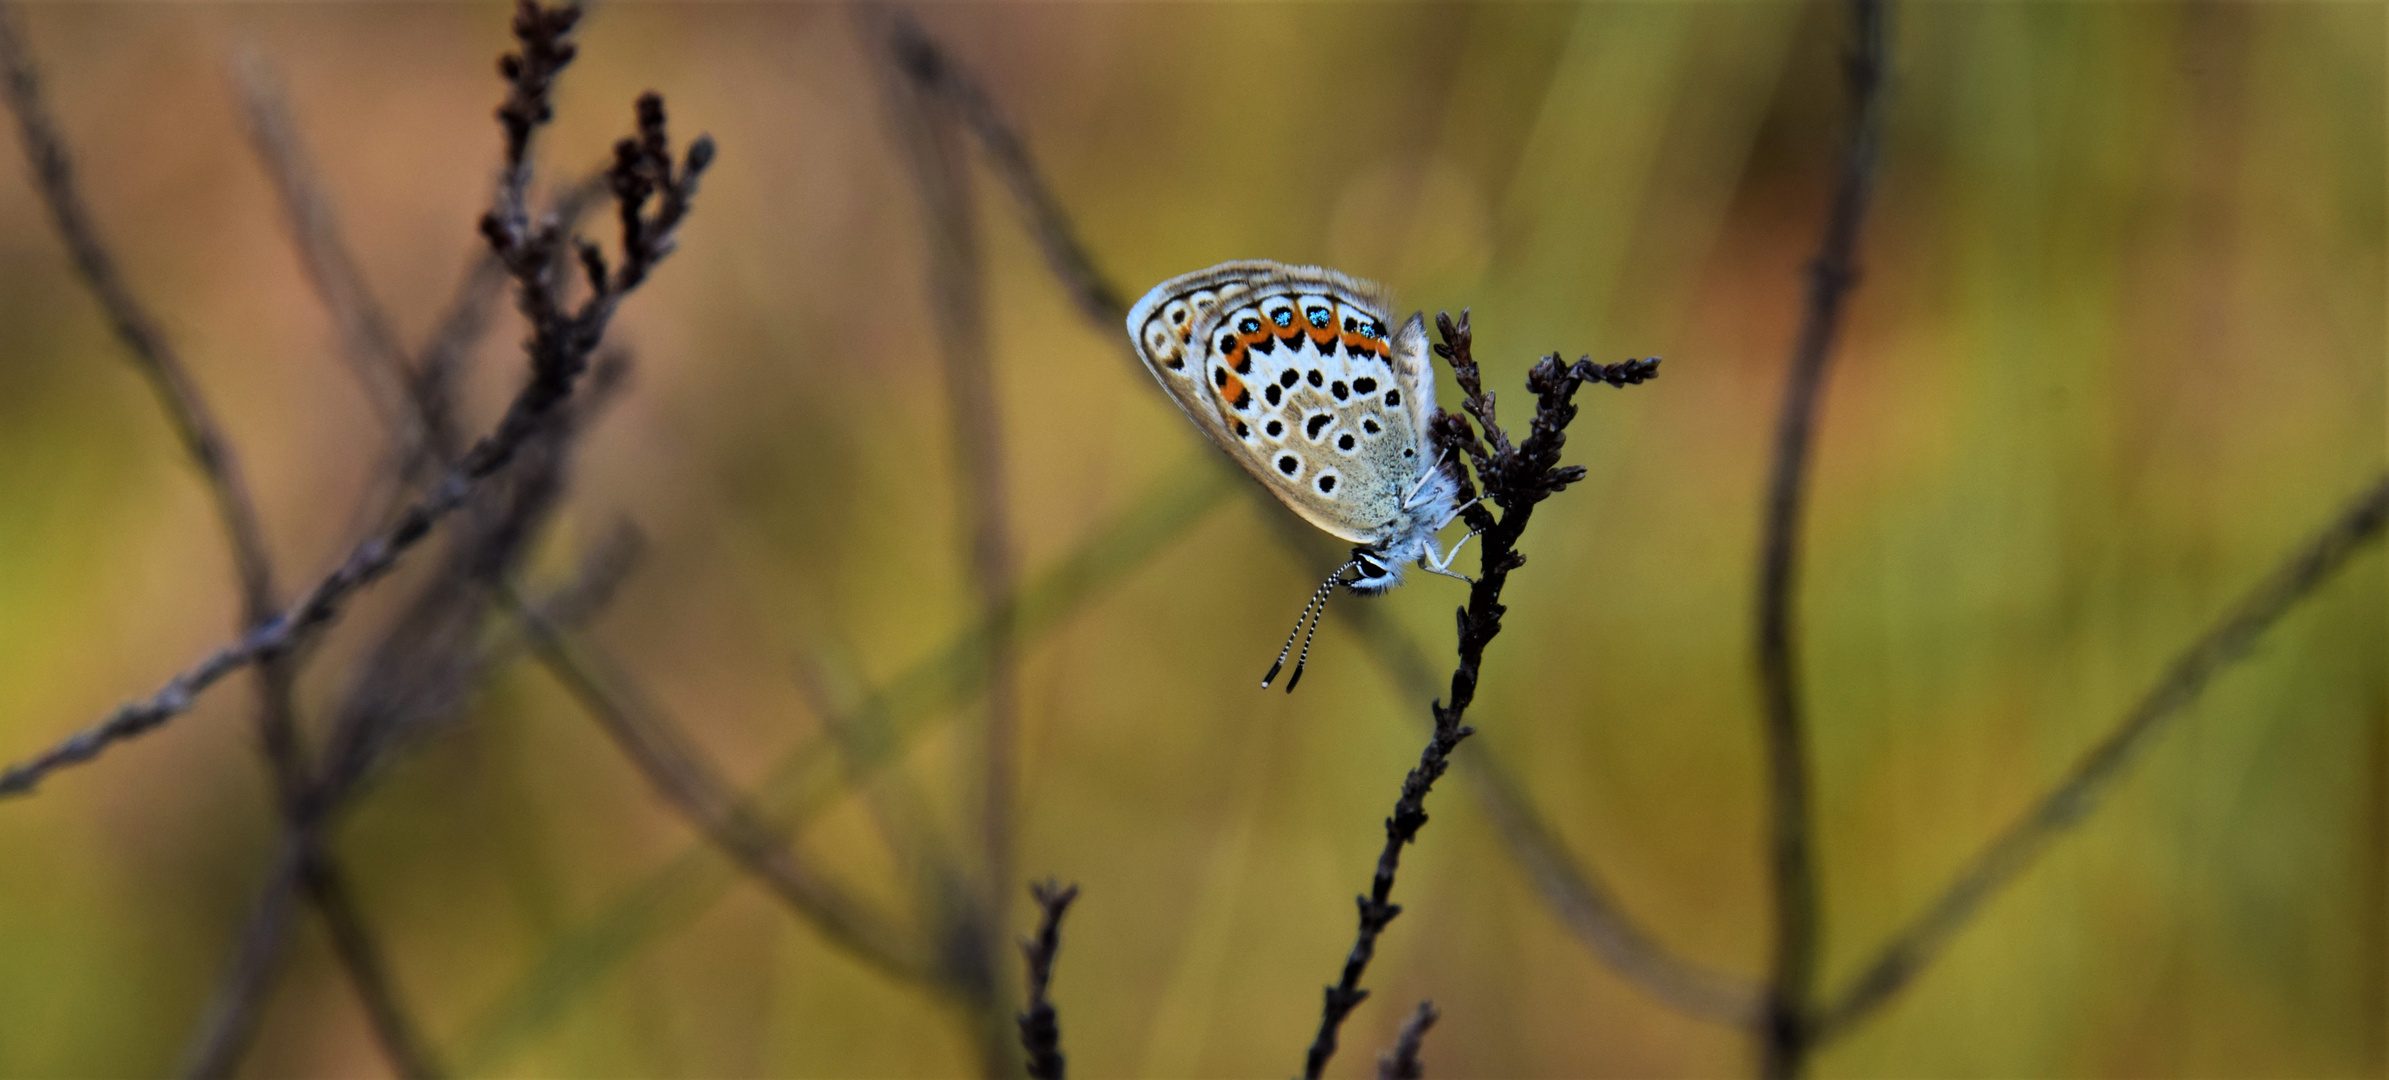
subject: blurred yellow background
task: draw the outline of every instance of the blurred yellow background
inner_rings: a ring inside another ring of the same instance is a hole
[[[1897,9],[1883,171],[1817,449],[1803,598],[1829,986],[1836,986],[2124,712],[2174,654],[2385,463],[2386,14],[2379,3],[2058,4],[1950,1]],[[1407,309],[1474,309],[1478,359],[1523,425],[1522,371],[1538,352],[1668,358],[1655,384],[1586,390],[1567,453],[1590,477],[1538,513],[1462,751],[1506,763],[1566,841],[1659,939],[1711,967],[1756,977],[1768,940],[1749,615],[1766,444],[1841,124],[1838,8],[1706,3],[931,5],[918,13],[1014,119],[1101,267],[1126,292],[1229,257],[1323,263],[1389,283]],[[552,178],[595,167],[648,87],[722,148],[680,246],[614,327],[637,361],[630,391],[592,432],[539,572],[553,575],[621,517],[646,530],[648,556],[594,631],[742,785],[762,782],[823,730],[791,671],[812,664],[847,701],[895,687],[919,736],[876,791],[930,804],[912,852],[967,844],[977,698],[918,691],[974,614],[915,194],[854,24],[829,4],[615,4],[592,15],[540,152]],[[977,176],[1013,535],[1028,582],[1089,552],[1112,561],[1022,631],[1019,873],[1080,883],[1055,985],[1066,1049],[1081,1076],[1286,1075],[1306,1045],[1427,713],[1349,629],[1364,602],[1447,672],[1459,584],[1426,576],[1382,601],[1337,601],[1297,695],[1253,689],[1313,577],[1256,496],[1054,281],[997,183]],[[2385,580],[2378,552],[2361,557],[2220,679],[2089,823],[1997,901],[1905,995],[1817,1059],[1824,1076],[2379,1076],[2389,1055]],[[409,999],[448,1064],[465,1075],[918,1076],[971,1071],[970,1035],[949,1010],[849,959],[700,845],[543,670],[517,663],[378,781],[335,835]],[[39,4],[23,14],[100,222],[193,365],[248,467],[286,583],[327,571],[356,536],[350,508],[387,453],[248,145],[227,71],[244,47],[276,68],[369,280],[414,342],[472,255],[496,160],[502,4]],[[0,758],[19,759],[157,684],[229,635],[239,607],[212,507],[48,226],[12,140],[0,206]],[[220,972],[274,845],[244,678],[179,721],[0,809],[0,1074],[114,1076],[171,1070]],[[1438,1076],[1723,1075],[1752,1067],[1742,1032],[1676,1014],[1604,968],[1541,904],[1455,773],[1435,797],[1335,1073],[1361,1076],[1420,997],[1443,1008],[1425,1055]],[[377,1075],[386,1067],[312,922],[246,1068],[251,1075]],[[845,788],[803,836],[806,852],[898,909],[910,878]],[[392,611],[405,573],[366,598],[311,656],[301,702],[319,714]],[[520,383],[520,325],[502,322],[474,360],[478,430]]]

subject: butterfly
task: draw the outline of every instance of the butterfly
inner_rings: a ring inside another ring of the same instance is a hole
[[[1144,365],[1195,425],[1284,504],[1310,523],[1355,545],[1348,560],[1316,589],[1261,685],[1268,688],[1301,635],[1303,650],[1285,690],[1291,692],[1302,674],[1319,617],[1337,585],[1359,594],[1381,594],[1401,583],[1404,563],[1466,581],[1449,567],[1467,538],[1443,551],[1436,536],[1461,510],[1456,463],[1434,452],[1428,426],[1437,409],[1423,319],[1415,313],[1399,327],[1389,325],[1390,295],[1380,286],[1330,269],[1249,259],[1224,263],[1159,283],[1131,308],[1126,327]]]

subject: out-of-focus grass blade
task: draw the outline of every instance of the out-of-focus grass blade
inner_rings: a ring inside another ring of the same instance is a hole
[[[844,748],[827,732],[811,738],[778,761],[748,798],[777,822],[795,831],[846,792],[854,772],[885,766],[896,759],[906,742],[978,693],[986,677],[984,640],[999,619],[1008,619],[1018,640],[1030,644],[1051,632],[1199,523],[1221,504],[1239,477],[1206,449],[1170,469],[1125,512],[1040,576],[1007,608],[969,625],[943,648],[916,663],[866,700],[850,723],[853,737]],[[736,870],[710,846],[699,841],[607,903],[599,916],[555,939],[508,992],[469,1023],[449,1059],[465,1074],[486,1073],[559,1020],[574,1002],[651,942],[690,923],[739,884]]]

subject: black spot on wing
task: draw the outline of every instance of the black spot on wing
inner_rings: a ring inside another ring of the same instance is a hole
[[[1355,379],[1352,384],[1353,390],[1364,395],[1373,393],[1377,387],[1376,379],[1364,376]]]
[[[1270,406],[1276,406],[1280,404],[1283,396],[1282,389],[1277,383],[1271,383],[1264,388],[1264,398]]]
[[[1322,430],[1332,422],[1332,414],[1320,413],[1312,416],[1306,421],[1305,432],[1307,436],[1314,440],[1320,439]]]

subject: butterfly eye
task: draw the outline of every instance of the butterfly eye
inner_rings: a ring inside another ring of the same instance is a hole
[[[1326,328],[1330,325],[1331,314],[1326,308],[1314,307],[1306,310],[1306,314],[1314,327],[1321,328]]]

